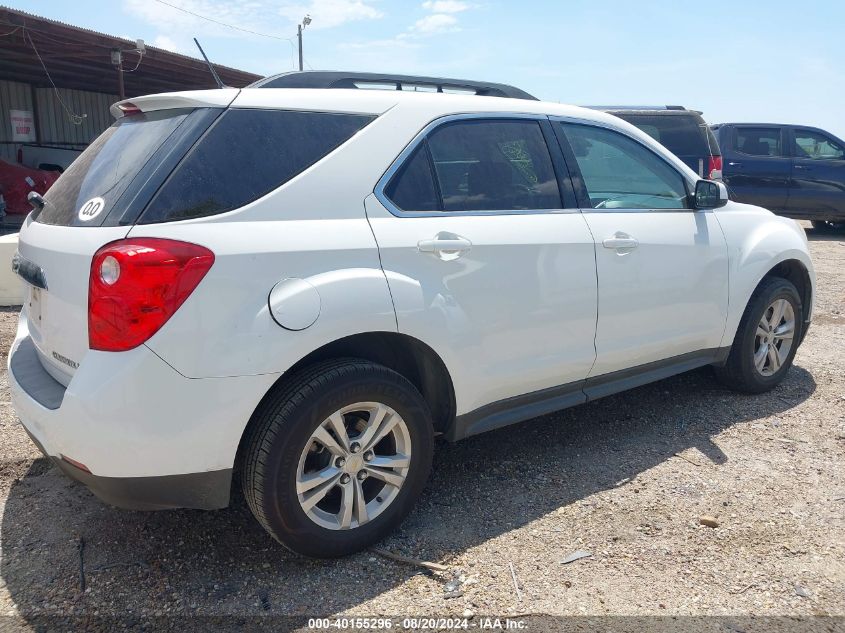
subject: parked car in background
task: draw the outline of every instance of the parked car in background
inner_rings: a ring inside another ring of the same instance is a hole
[[[24,222],[13,267],[29,286],[10,356],[8,378],[15,411],[35,442],[66,473],[112,504],[143,509],[182,507],[212,509],[227,506],[235,471],[256,520],[283,545],[309,556],[336,556],[360,550],[395,529],[421,494],[431,467],[436,432],[452,442],[710,364],[727,386],[743,392],[766,392],[783,380],[810,323],[815,279],[803,229],[763,209],[730,202],[724,184],[703,180],[658,142],[623,120],[594,110],[532,100],[510,87],[462,83],[462,94],[443,94],[453,82],[404,77],[412,89],[286,89],[284,81],[272,77],[254,87],[134,97],[113,107],[117,119],[51,187]],[[489,459],[508,459],[506,433]]]
[[[32,209],[27,199],[29,191],[35,191],[40,194],[44,194],[60,175],[59,172],[34,169],[0,160],[0,193],[3,197],[5,202],[5,212],[14,215],[27,215]]]
[[[701,177],[719,180],[722,176],[722,158],[718,142],[702,116],[702,112],[687,109],[682,106],[591,106],[614,115],[634,125],[656,140],[672,152]]]
[[[797,219],[811,220],[815,228],[845,230],[845,142],[824,130],[808,126],[752,123],[724,123],[711,126],[718,138],[724,157],[723,178],[733,199],[767,208],[778,214]]]
[[[23,165],[35,169],[62,172],[66,170],[75,159],[81,154],[83,150],[64,147],[41,145],[23,144],[18,151],[18,162]]]

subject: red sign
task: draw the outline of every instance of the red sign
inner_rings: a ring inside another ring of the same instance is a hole
[[[12,142],[36,142],[34,118],[32,111],[16,110],[10,110],[10,114],[12,133]]]

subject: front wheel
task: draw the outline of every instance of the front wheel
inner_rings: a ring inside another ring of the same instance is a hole
[[[789,280],[773,277],[764,280],[753,293],[741,320],[726,365],[716,369],[717,377],[729,388],[748,393],[761,393],[771,389],[782,381],[793,361],[800,339],[803,322],[803,308],[800,296],[795,286]]]
[[[383,366],[357,359],[342,359],[317,364],[292,379],[264,402],[251,423],[251,431],[245,444],[243,486],[248,505],[262,526],[279,542],[295,552],[311,557],[335,557],[354,553],[383,538],[401,522],[421,494],[431,466],[433,450],[433,426],[428,406],[416,388],[403,376]]]

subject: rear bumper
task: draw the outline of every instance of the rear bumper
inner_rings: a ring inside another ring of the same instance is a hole
[[[28,435],[45,456],[53,462],[67,477],[84,485],[96,496],[107,504],[130,510],[154,510],[184,508],[211,510],[223,508],[228,505],[232,473],[231,469],[200,473],[150,477],[101,477],[84,471],[59,458],[50,455],[36,437],[24,426]]]
[[[216,471],[152,477],[137,477],[117,478],[96,476],[78,469],[61,460],[54,460],[65,475],[84,484],[95,495],[104,502],[117,507],[135,510],[154,510],[178,508],[186,508],[210,510],[225,508],[229,504],[232,470],[228,469]]]
[[[210,509],[225,507],[228,503],[232,470],[240,437],[256,405],[279,376],[270,375],[188,380],[144,346],[122,353],[88,352],[67,387],[58,384],[42,367],[29,337],[26,315],[22,314],[9,358],[9,382],[13,405],[23,426],[42,451],[69,477],[83,483],[110,505],[135,509],[153,509],[183,507]],[[61,459],[62,454],[86,466],[89,473]]]

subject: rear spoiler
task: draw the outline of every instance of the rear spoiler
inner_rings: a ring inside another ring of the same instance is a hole
[[[226,108],[232,103],[241,90],[233,87],[224,89],[202,90],[155,94],[131,98],[113,104],[110,108],[110,112],[116,119],[131,113],[146,112],[169,109],[206,107],[211,108]]]

